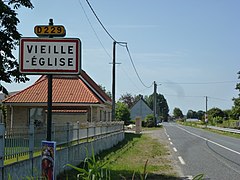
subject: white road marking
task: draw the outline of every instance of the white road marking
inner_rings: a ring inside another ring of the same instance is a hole
[[[177,151],[177,150],[174,146],[173,149],[176,153]]]
[[[168,138],[169,141],[171,141],[171,138]]]
[[[176,127],[181,129],[190,134],[197,137],[209,142],[223,148],[239,155],[240,155],[240,152],[234,150],[220,144],[208,139],[201,136],[193,133],[185,129],[178,126],[176,126]]]
[[[173,144],[170,140],[170,144],[172,145]]]
[[[178,158],[181,164],[184,165],[186,164],[182,157],[180,156],[178,156]]]

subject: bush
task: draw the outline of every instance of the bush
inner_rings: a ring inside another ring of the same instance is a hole
[[[142,125],[144,126],[142,127],[154,127],[155,125],[154,118],[153,114],[148,114],[150,115],[147,115]]]

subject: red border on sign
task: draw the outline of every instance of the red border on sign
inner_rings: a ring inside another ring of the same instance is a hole
[[[80,39],[76,38],[60,38],[62,39],[56,38],[21,38],[20,41],[20,54],[19,52],[20,58],[20,72],[24,74],[79,74],[81,69],[81,43]],[[53,70],[43,69],[45,70],[39,69],[24,69],[23,66],[24,61],[23,56],[24,58],[24,42],[72,42],[76,43],[76,50],[77,48],[76,55],[76,66],[75,70]]]

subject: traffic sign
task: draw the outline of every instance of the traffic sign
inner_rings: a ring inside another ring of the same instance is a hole
[[[20,60],[20,72],[27,74],[79,74],[81,69],[81,43],[80,39],[76,38],[20,38],[20,50],[19,54]]]
[[[64,37],[66,35],[66,31],[64,27],[65,26],[59,25],[38,25],[34,27],[34,33],[38,36],[53,36]]]

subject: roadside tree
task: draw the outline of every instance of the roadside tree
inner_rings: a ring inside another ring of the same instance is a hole
[[[237,120],[240,118],[240,83],[238,83],[237,82],[236,87],[235,89],[239,91],[238,97],[237,98],[233,98],[234,104],[233,108],[232,109],[232,117]],[[238,73],[238,79],[240,79],[240,70]]]
[[[3,0],[5,1],[0,1],[0,23],[1,21],[0,30],[0,41],[1,39],[0,48],[0,81],[3,81],[7,83],[11,83],[14,79],[15,82],[25,82],[29,80],[27,77],[19,72],[19,65],[17,60],[14,56],[13,54],[13,50],[15,50],[18,45],[21,35],[18,30],[17,26],[20,22],[21,21],[17,18],[17,14],[16,10],[22,6],[28,8],[32,9],[34,7],[33,6],[30,0]]]
[[[200,120],[204,121],[205,119],[205,112],[201,110],[197,111],[197,118]]]
[[[180,108],[175,107],[173,111],[173,114],[175,118],[180,119],[184,117],[182,111],[181,112]]]
[[[187,114],[187,118],[190,119],[198,118],[197,112],[193,110],[188,110]]]
[[[219,117],[223,118],[224,117],[224,113],[221,109],[214,107],[216,108],[212,108],[207,111],[208,117],[211,118]]]
[[[156,112],[158,116],[162,119],[164,120],[162,121],[167,121],[169,113],[169,108],[167,102],[167,101],[163,95],[157,93],[156,98]],[[145,96],[145,100],[148,104],[151,109],[153,110],[154,94],[153,94],[149,96]]]
[[[130,112],[126,104],[119,102],[117,102],[116,105],[116,119],[119,120],[124,121],[124,124],[127,125],[130,123]]]
[[[133,106],[134,102],[134,97],[131,95],[133,94],[128,93],[121,95],[121,97],[119,98],[119,102],[121,102],[127,105],[129,109],[130,108]]]

